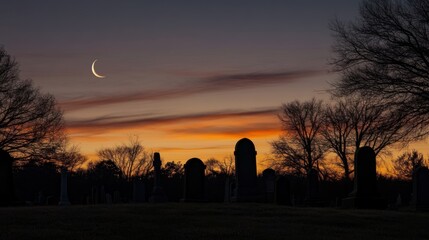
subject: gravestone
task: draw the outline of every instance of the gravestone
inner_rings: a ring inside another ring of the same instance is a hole
[[[254,145],[252,141],[246,138],[243,138],[236,143],[235,148],[234,154],[235,158],[236,178],[235,194],[231,201],[238,202],[248,202],[259,201],[260,199],[257,193],[257,180],[256,157],[257,153]]]
[[[3,150],[0,150],[0,206],[8,206],[12,205],[14,198],[14,193],[13,172],[12,168],[13,160],[14,160],[10,155],[9,153]]]
[[[167,197],[163,189],[161,182],[161,162],[160,155],[157,151],[154,154],[153,167],[154,165],[154,185],[151,197],[150,197],[149,201],[153,203],[163,202],[167,202]]]
[[[343,207],[348,208],[371,209],[383,209],[387,207],[387,201],[384,199],[379,197],[377,190],[376,167],[376,156],[374,150],[370,147],[364,146],[366,147],[359,148],[356,154],[355,161],[355,167],[354,190],[350,194],[348,198],[343,199],[342,203]]]
[[[60,200],[58,204],[61,206],[66,206],[70,205],[70,202],[68,196],[68,187],[67,178],[68,172],[66,168],[64,167],[62,168],[61,169],[61,185],[60,196]]]
[[[113,202],[114,204],[118,204],[122,203],[122,199],[120,191],[116,190],[115,190],[113,194]]]
[[[112,195],[108,193],[106,193],[106,204],[110,204],[109,205],[113,203]]]
[[[265,201],[265,202],[269,203],[273,203],[274,202],[275,192],[275,188],[276,174],[274,170],[270,168],[266,169],[262,172],[262,174],[264,183]]]
[[[133,182],[133,202],[136,203],[141,203],[145,202],[145,185],[142,179],[135,179]]]
[[[275,194],[275,200],[277,204],[282,205],[292,206],[291,195],[291,188],[289,179],[285,176],[279,176],[277,179],[276,183]]]
[[[93,203],[93,201],[92,196],[88,195],[86,197],[86,204],[88,205],[92,205]]]
[[[229,181],[229,199],[231,203],[235,197],[236,191],[235,193],[236,186],[236,182],[235,178],[230,178]]]
[[[402,206],[403,205],[402,200],[401,194],[398,194],[395,202],[394,206],[396,209]]]
[[[43,191],[39,191],[37,194],[37,195],[35,203],[37,205],[45,205],[46,203],[46,199],[44,194]]]
[[[224,201],[225,203],[229,203],[230,202],[231,194],[230,181],[230,177],[228,176],[226,176],[225,180],[224,197]]]
[[[49,196],[47,196],[46,200],[46,204],[50,206],[52,206],[58,204],[58,198],[51,195]]]
[[[319,193],[319,175],[317,170],[313,168],[308,172],[307,176],[306,189],[306,196],[305,201],[306,205],[314,206],[320,204]]]
[[[418,167],[413,173],[413,193],[412,204],[415,208],[416,210],[423,211],[428,211],[429,209],[429,169],[426,167]]]
[[[105,204],[106,202],[106,194],[104,185],[101,185],[100,190],[99,196],[99,200],[100,204]]]
[[[98,187],[94,186],[92,186],[91,191],[91,199],[92,204],[96,204],[95,205],[99,204],[99,192]]]
[[[206,166],[204,164],[199,158],[193,158],[188,160],[184,166],[185,172],[184,195],[182,201],[187,202],[199,202],[204,201],[204,197],[205,171]]]

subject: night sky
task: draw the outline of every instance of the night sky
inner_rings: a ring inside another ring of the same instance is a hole
[[[343,20],[356,19],[360,0],[222,1],[122,1],[24,1],[3,1],[0,11],[1,44],[19,63],[22,78],[30,78],[43,91],[54,95],[63,110],[72,142],[80,146],[81,150],[92,159],[96,160],[95,152],[99,149],[116,145],[127,140],[130,135],[137,135],[148,150],[159,151],[166,161],[184,161],[195,156],[204,160],[213,157],[221,160],[232,154],[236,141],[245,136],[254,141],[258,152],[258,161],[262,161],[270,152],[269,142],[277,138],[280,132],[280,125],[276,113],[281,104],[294,100],[330,99],[325,90],[330,88],[329,82],[338,78],[337,74],[330,72],[329,60],[332,56],[331,46],[335,43],[328,23],[337,17]],[[107,78],[96,78],[91,71],[91,64],[96,59],[96,72]]]

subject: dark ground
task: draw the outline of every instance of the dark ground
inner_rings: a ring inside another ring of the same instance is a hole
[[[64,207],[28,207],[6,208],[0,209],[0,240],[39,239],[92,239],[235,239],[366,239],[429,239],[429,213],[422,213],[410,211],[374,211],[319,208],[295,208],[261,204],[211,204],[170,203],[166,204],[76,206]]]

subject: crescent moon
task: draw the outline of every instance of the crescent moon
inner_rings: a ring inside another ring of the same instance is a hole
[[[105,78],[105,76],[97,74],[97,72],[95,70],[95,63],[96,63],[98,59],[95,59],[93,63],[92,64],[92,72],[94,75],[95,76],[98,78]]]

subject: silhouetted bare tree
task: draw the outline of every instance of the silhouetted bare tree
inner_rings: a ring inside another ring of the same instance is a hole
[[[343,73],[341,80],[335,83],[337,93],[344,96],[354,93],[358,93],[388,107],[392,108],[403,115],[402,117],[407,119],[408,126],[414,128],[413,134],[420,136],[428,133],[427,124],[429,120],[429,7],[428,0],[408,0],[404,1],[384,0],[364,0],[360,8],[360,16],[355,22],[345,23],[338,20],[332,24],[332,29],[336,35],[336,41],[334,48],[336,56],[333,62],[337,70]]]
[[[412,178],[413,171],[419,167],[423,166],[427,166],[427,162],[424,158],[422,154],[415,150],[412,150],[414,151],[404,153],[393,160],[393,172],[398,178],[407,180],[411,180]]]
[[[312,101],[303,102],[295,101],[287,104],[283,104],[279,118],[282,124],[283,134],[278,140],[272,142],[273,153],[278,164],[279,164],[287,171],[298,175],[302,175],[306,176],[313,167],[319,169],[318,162],[322,160],[326,149],[324,141],[320,133],[323,122],[324,113],[322,101],[310,100]]]
[[[348,104],[344,101],[341,100],[333,105],[327,106],[324,118],[324,123],[321,132],[322,135],[325,139],[329,147],[330,151],[334,152],[339,159],[340,160],[338,164],[344,171],[343,178],[346,179],[350,179],[350,175],[352,171],[354,150],[349,148],[353,141],[352,135],[353,133],[353,125],[352,120],[349,116],[347,109]]]
[[[4,49],[0,47],[0,148],[13,154],[15,158],[21,159],[25,159],[31,156],[41,155],[41,150],[48,148],[57,140],[63,130],[63,122],[62,113],[56,105],[56,102],[53,96],[48,94],[43,94],[36,88],[35,88],[30,80],[24,80],[20,79],[18,66],[16,62]]]
[[[89,180],[88,184],[94,184],[105,185],[103,184],[110,185],[114,184],[118,180],[124,179],[123,178],[123,174],[121,170],[119,168],[112,160],[100,160],[102,161],[94,162],[90,162],[86,171],[87,176],[88,174]]]
[[[206,175],[225,175],[230,176],[234,175],[235,169],[234,162],[235,162],[233,157],[232,156],[228,156],[223,159],[223,161],[218,160],[214,158],[211,158],[205,161],[206,169]]]
[[[203,163],[206,165],[205,172],[206,175],[218,175],[219,173],[218,166],[219,160],[218,160],[214,158],[209,158]]]
[[[152,167],[152,163],[151,154],[146,151],[136,135],[132,137],[130,137],[129,142],[115,147],[102,149],[97,152],[97,154],[100,159],[111,160],[115,163],[118,168],[122,171],[123,175],[126,180],[130,180],[134,177],[139,176],[147,176],[150,172]]]
[[[173,161],[169,162],[166,162],[162,168],[161,170],[161,174],[166,177],[169,178],[181,178],[184,174],[184,167],[180,162],[176,163]]]
[[[87,157],[81,153],[79,147],[76,145],[70,145],[69,138],[68,140],[67,135],[63,134],[62,136],[58,136],[56,141],[52,143],[41,151],[43,155],[42,160],[51,162],[60,167],[65,168],[69,171],[74,171],[81,166],[87,161]]]
[[[74,171],[78,168],[80,167],[88,160],[86,156],[81,153],[79,147],[76,145],[72,145],[68,147],[66,147],[59,152],[58,157],[57,159],[61,166],[67,168],[68,171]]]
[[[403,115],[392,110],[360,96],[351,96],[339,100],[333,105],[326,107],[325,120],[321,133],[326,140],[331,151],[337,155],[340,161],[338,165],[344,169],[344,178],[349,179],[353,169],[354,152],[361,147],[366,146],[372,147],[377,155],[384,151],[387,152],[388,147],[400,142],[405,143],[409,142],[413,138],[411,133],[413,129],[407,125],[406,119]]]

